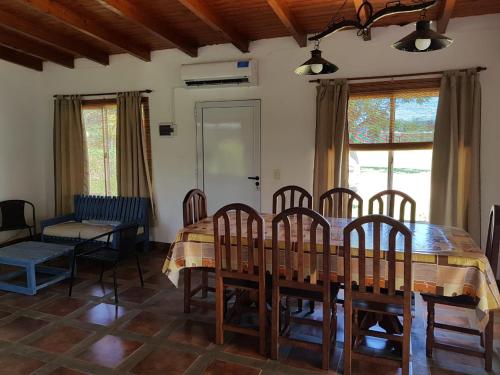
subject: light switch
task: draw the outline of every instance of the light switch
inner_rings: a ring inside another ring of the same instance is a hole
[[[273,172],[273,178],[276,180],[280,180],[280,169],[274,169]]]

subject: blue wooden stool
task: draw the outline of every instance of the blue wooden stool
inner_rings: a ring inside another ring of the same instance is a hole
[[[53,259],[66,255],[70,255],[74,251],[74,246],[39,242],[27,241],[0,248],[0,265],[5,265],[21,267],[25,269],[19,270],[0,275],[0,290],[8,291],[30,295],[35,295],[38,290],[70,277],[72,260],[69,261],[70,266],[66,269],[41,265],[41,264]],[[27,281],[26,286],[21,283],[12,281],[25,273]],[[37,275],[43,276],[43,281],[37,285]]]

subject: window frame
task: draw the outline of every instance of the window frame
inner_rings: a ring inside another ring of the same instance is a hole
[[[390,132],[389,134],[391,142],[394,133],[395,117],[395,95],[403,92],[407,93],[412,91],[421,92],[426,90],[439,92],[440,84],[440,78],[428,78],[408,80],[402,80],[380,81],[359,83],[350,85],[349,100],[353,98],[374,97],[386,97],[390,98],[391,111],[390,114]],[[387,189],[393,189],[394,151],[409,150],[432,150],[434,146],[433,142],[409,142],[391,143],[376,143],[354,144],[349,143],[349,151],[388,151]]]

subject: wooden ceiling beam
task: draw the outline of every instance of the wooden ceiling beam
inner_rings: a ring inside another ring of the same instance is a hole
[[[39,58],[43,60],[47,60],[66,67],[69,68],[74,68],[74,57],[67,53],[58,50],[49,46],[15,33],[0,29],[0,44],[4,46]]]
[[[240,50],[245,53],[249,51],[249,40],[241,35],[232,25],[226,22],[210,8],[206,1],[196,0],[177,0],[210,27],[215,30],[223,34],[226,39],[228,40]]]
[[[79,55],[103,65],[109,65],[109,56],[104,52],[85,43],[79,42],[43,28],[28,21],[26,21],[16,15],[11,14],[0,10],[0,25],[28,36],[66,51],[70,53]]]
[[[147,62],[151,60],[151,54],[148,47],[138,45],[131,41],[125,36],[119,34],[107,28],[98,22],[89,17],[83,15],[60,3],[55,2],[51,0],[17,0],[40,12],[48,15],[79,31],[104,42],[113,45],[122,49],[128,53]]]
[[[166,26],[165,22],[160,22],[151,15],[146,13],[142,8],[133,3],[128,0],[96,0],[103,6],[122,17],[136,23],[152,32],[157,36],[170,43],[180,50],[192,57],[197,57],[198,49],[194,43],[181,37],[180,33],[170,29]]]
[[[284,0],[267,0],[267,2],[274,12],[296,41],[300,47],[305,47],[307,44],[307,35],[302,28],[297,22],[295,18],[291,12],[288,6]]]
[[[363,24],[367,21],[368,17],[368,12],[366,7],[364,7],[364,9],[359,13],[361,23]],[[366,1],[367,0],[353,0],[356,12],[357,13],[360,8]],[[371,38],[371,29],[367,29],[363,34],[363,40],[367,41],[372,39]]]
[[[0,45],[0,59],[38,71],[43,71],[43,61],[40,59],[23,53]]]
[[[456,0],[441,0],[442,4],[441,10],[439,14],[439,17],[437,21],[437,32],[441,34],[445,34],[450,19],[454,9],[456,2]]]

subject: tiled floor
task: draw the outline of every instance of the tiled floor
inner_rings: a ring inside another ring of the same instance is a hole
[[[193,307],[191,314],[183,314],[182,288],[177,289],[160,273],[166,249],[152,251],[142,259],[146,285],[141,289],[134,263],[126,264],[119,273],[120,305],[114,306],[112,280],[107,272],[102,286],[98,281],[98,268],[82,265],[72,299],[67,297],[68,285],[64,283],[52,286],[32,297],[0,292],[0,374],[169,374],[251,375],[266,374],[307,374],[319,370],[321,354],[298,348],[281,347],[279,362],[259,356],[255,338],[227,334],[225,346],[214,345],[214,312]],[[482,360],[437,350],[432,361],[425,357],[425,305],[417,297],[416,316],[413,323],[412,346],[412,373],[421,375],[458,374],[484,374]],[[330,374],[342,369],[342,309],[340,308],[337,348],[332,355]],[[369,364],[354,364],[355,374],[397,374],[400,370]],[[449,309],[437,311],[438,319],[467,326],[469,321],[462,312]],[[496,315],[494,373],[500,373],[500,314]],[[442,340],[461,345],[478,345],[477,340],[458,335],[439,334]],[[315,334],[309,327],[304,333]],[[375,347],[381,343],[373,341],[371,345]]]

